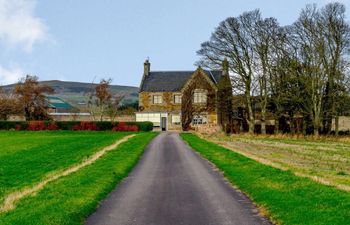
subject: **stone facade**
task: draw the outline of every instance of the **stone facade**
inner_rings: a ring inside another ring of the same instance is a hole
[[[153,72],[150,71],[150,64],[147,59],[144,65],[144,72],[140,86],[139,99],[139,110],[136,114],[136,121],[152,121],[156,127],[159,127],[163,130],[181,130],[182,117],[181,113],[185,106],[184,97],[188,93],[196,95],[197,99],[197,102],[192,101],[190,104],[195,108],[194,113],[193,126],[197,126],[201,124],[217,124],[216,101],[217,83],[221,76],[222,71],[206,71],[200,68],[194,71],[185,71]],[[203,93],[197,93],[195,94],[192,92],[199,90]],[[200,109],[205,106],[205,110]],[[202,100],[204,102],[198,102]]]
[[[175,100],[175,95],[183,96],[181,92],[140,92],[139,95],[139,107],[142,111],[147,112],[152,112],[156,111],[161,112],[175,112],[180,113],[181,111],[181,103],[175,103],[174,98]],[[161,96],[163,101],[159,104],[153,104],[153,97],[155,96]]]

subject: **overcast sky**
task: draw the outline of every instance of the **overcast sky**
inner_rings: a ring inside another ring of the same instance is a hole
[[[308,3],[316,3],[320,6],[332,1],[326,0],[312,1],[294,0],[196,0],[73,0],[0,0],[0,84],[5,84],[17,82],[19,78],[27,74],[37,75],[42,80],[50,80],[54,79],[87,82],[98,81],[102,78],[112,78],[114,84],[138,86],[142,75],[144,60],[149,56],[151,63],[151,70],[195,70],[194,64],[198,57],[196,53],[202,42],[208,40],[219,22],[230,16],[237,16],[243,12],[259,8],[264,17],[276,17],[282,26],[290,24],[297,19],[299,12]],[[347,7],[347,19],[350,19],[350,0],[341,0]]]

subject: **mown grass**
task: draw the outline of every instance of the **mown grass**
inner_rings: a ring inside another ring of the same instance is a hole
[[[259,136],[239,135],[226,136],[220,135],[208,137],[209,140],[251,157],[265,163],[275,165],[280,168],[290,169],[296,173],[310,177],[314,177],[321,182],[336,186],[345,190],[350,190],[350,138],[332,138],[322,137],[318,138],[310,137]]]
[[[207,159],[216,165],[224,174],[227,179],[248,195],[257,205],[261,207],[274,222],[278,224],[295,225],[340,225],[349,224],[350,218],[350,193],[329,186],[323,185],[306,178],[295,176],[292,171],[285,171],[264,165],[235,152],[202,139],[192,134],[186,133],[181,135],[184,140],[194,149]]]
[[[129,133],[105,132],[72,132],[68,131],[48,132],[8,132],[0,131],[0,203],[2,203],[4,196],[9,193],[29,186],[40,181],[51,173],[59,171],[81,161],[102,148],[113,143],[118,139],[127,135]]]
[[[99,202],[129,173],[138,160],[149,141],[158,134],[150,132],[148,133],[140,133],[126,142],[122,143],[117,149],[109,152],[94,163],[68,176],[48,184],[45,188],[40,191],[34,196],[30,196],[23,199],[19,202],[16,209],[8,212],[0,214],[0,224],[9,225],[43,224],[47,225],[54,224],[79,224],[83,223],[84,219],[95,210]]]

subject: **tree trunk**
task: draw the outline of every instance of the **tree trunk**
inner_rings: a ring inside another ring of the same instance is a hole
[[[305,115],[303,116],[302,127],[302,132],[305,137],[306,134],[307,123]]]
[[[319,128],[315,126],[314,129],[314,134],[315,136],[319,136]]]
[[[339,117],[337,114],[335,117],[335,135],[338,136],[339,134]]]
[[[247,105],[248,111],[248,122],[249,128],[248,133],[253,134],[254,132],[255,125],[254,114],[252,107],[250,93],[250,89],[248,90],[246,90],[246,95],[245,93]]]
[[[294,119],[292,115],[290,118],[290,131],[293,136],[295,133],[295,128]]]
[[[267,121],[263,120],[261,122],[261,134],[264,134],[262,135],[266,134],[266,122]]]
[[[314,116],[313,126],[314,130],[314,134],[315,136],[319,136],[319,130],[321,121],[320,123],[320,117],[317,115]]]
[[[277,116],[275,119],[274,134],[279,134],[279,119]]]
[[[262,135],[266,134],[266,117],[265,113],[266,115],[266,110],[263,108],[261,112],[261,134],[264,134]]]

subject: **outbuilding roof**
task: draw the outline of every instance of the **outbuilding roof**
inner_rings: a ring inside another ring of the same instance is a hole
[[[195,71],[163,71],[155,72],[151,71],[148,75],[144,76],[144,79],[141,84],[140,92],[176,92],[181,91],[182,88],[190,78]],[[216,84],[218,83],[222,72],[217,70],[213,71],[204,70],[205,74]]]
[[[70,104],[64,101],[60,98],[55,96],[47,96],[47,100],[48,100],[49,107],[59,109],[57,108],[62,109],[68,110],[74,108]]]

